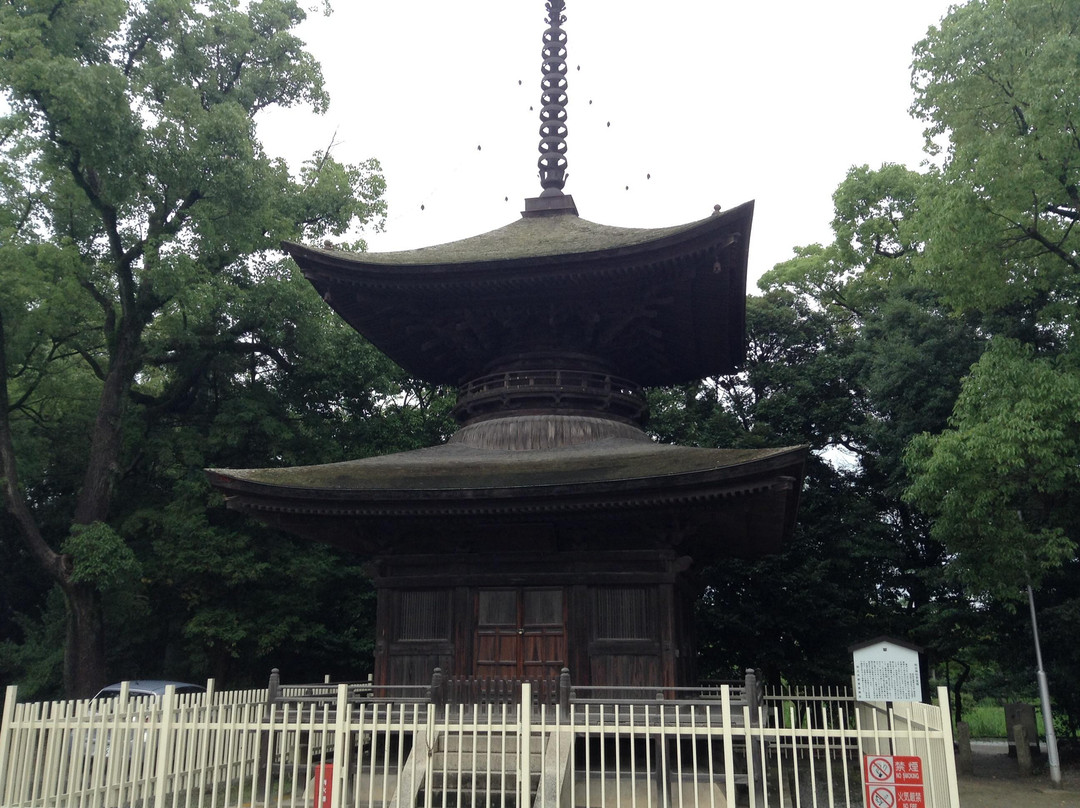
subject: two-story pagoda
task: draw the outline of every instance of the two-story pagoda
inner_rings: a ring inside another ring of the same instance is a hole
[[[773,553],[792,532],[806,449],[739,450],[691,448],[657,443],[642,430],[647,413],[643,387],[689,382],[736,370],[744,352],[745,280],[753,203],[680,226],[657,229],[611,228],[582,219],[563,187],[565,172],[565,45],[561,0],[552,0],[545,34],[540,197],[528,200],[521,219],[501,229],[450,244],[378,255],[285,244],[307,277],[338,314],[409,373],[430,382],[457,385],[457,431],[444,446],[312,467],[210,471],[212,482],[228,495],[228,506],[300,536],[346,548],[371,561],[378,593],[375,682],[395,685],[427,682],[437,665],[450,675],[550,678],[566,665],[577,684],[677,686],[695,681],[692,603],[699,592],[694,569],[727,556]]]

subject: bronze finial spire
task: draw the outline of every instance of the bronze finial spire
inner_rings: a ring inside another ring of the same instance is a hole
[[[547,0],[547,26],[543,36],[543,50],[540,140],[539,149],[541,155],[538,161],[539,173],[542,190],[540,197],[527,199],[524,215],[542,215],[558,212],[577,213],[571,196],[562,194],[566,176],[567,92],[566,35],[561,26],[565,19],[565,0]]]
[[[560,26],[565,20],[565,0],[552,0],[545,5],[548,11],[548,27],[544,34],[541,110],[540,142],[539,149],[541,156],[538,162],[543,196],[561,195],[565,183],[566,165],[566,112],[567,92],[566,35]]]

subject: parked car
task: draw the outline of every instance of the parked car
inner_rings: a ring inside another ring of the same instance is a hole
[[[130,698],[153,696],[160,699],[164,694],[167,686],[171,685],[175,686],[177,694],[204,693],[206,688],[199,685],[175,681],[146,679],[148,680],[133,680],[128,682],[128,692]],[[121,694],[122,682],[105,686],[94,696],[95,700],[117,697]]]
[[[132,680],[127,683],[129,699],[152,697],[157,700],[162,699],[168,686],[175,686],[176,693],[181,695],[186,694],[205,693],[205,688],[199,685],[183,682],[164,680]],[[123,683],[114,683],[103,688],[93,697],[94,702],[117,698],[121,695]],[[86,739],[84,748],[88,757],[92,759],[98,750],[97,731],[93,730]],[[105,736],[102,752],[106,757],[110,754],[112,745],[112,734],[110,730]],[[132,735],[130,742],[135,743],[137,736]],[[147,736],[145,730],[142,734],[144,742]]]

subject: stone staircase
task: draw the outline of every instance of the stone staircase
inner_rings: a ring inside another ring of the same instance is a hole
[[[424,737],[418,737],[403,767],[392,772],[362,770],[357,781],[349,783],[344,805],[360,804],[368,808],[413,808],[427,804],[439,806],[484,806],[512,808],[519,807],[519,741],[516,733],[496,734],[438,732],[430,750]],[[616,808],[623,805],[649,805],[665,808],[697,805],[715,808],[756,808],[761,805],[760,780],[756,804],[748,801],[748,775],[733,774],[737,801],[730,807],[724,797],[725,776],[719,771],[710,772],[684,765],[694,756],[689,748],[682,749],[683,765],[675,766],[676,748],[670,746],[664,762],[659,748],[653,747],[653,760],[661,766],[650,771],[640,768],[634,777],[624,770],[619,777],[599,769],[573,771],[574,733],[555,733],[533,737],[530,750],[527,808]],[[737,760],[743,757],[740,751],[735,750]],[[308,794],[315,794],[311,782]]]
[[[425,804],[429,791],[432,804],[442,806],[487,805],[514,808],[518,805],[519,785],[519,739],[516,732],[489,736],[481,734],[444,732],[437,735],[431,749],[423,740],[418,739],[398,779],[397,793],[389,805],[402,808]],[[531,778],[528,788],[529,804],[532,805],[541,777],[540,771],[544,739],[538,736],[533,738],[529,748]]]

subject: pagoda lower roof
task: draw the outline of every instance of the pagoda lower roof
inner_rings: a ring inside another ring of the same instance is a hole
[[[687,224],[651,229],[610,227],[568,213],[523,218],[494,231],[446,244],[398,252],[360,253],[288,243],[282,244],[330,306],[352,326],[409,373],[428,382],[459,385],[488,372],[508,356],[538,353],[588,355],[614,374],[644,385],[675,384],[733,371],[741,362],[744,350],[746,268],[753,202]]]
[[[674,489],[703,477],[716,482],[740,482],[750,471],[763,471],[802,455],[802,449],[703,449],[613,438],[582,445],[530,451],[496,450],[449,444],[389,455],[323,465],[242,470],[220,469],[213,471],[215,485],[241,493],[258,492],[295,503],[314,500],[388,503],[394,500],[453,502],[460,499],[466,508],[475,508],[478,495],[490,500],[508,497],[550,500],[552,493],[582,493],[615,487],[625,491]]]
[[[755,548],[739,547],[737,552],[774,551],[793,527],[806,450],[803,446],[775,449],[709,449],[660,444],[645,438],[612,437],[568,446],[528,450],[492,449],[452,442],[435,447],[333,464],[286,468],[208,470],[212,484],[226,494],[229,507],[296,532],[363,552],[373,550],[371,532],[355,526],[365,520],[432,518],[573,518],[574,513],[619,512],[630,515],[690,508],[705,509],[717,523],[732,521],[731,506],[756,502],[749,511],[741,507],[737,520],[769,523],[763,528],[738,527],[741,546],[749,535]]]

